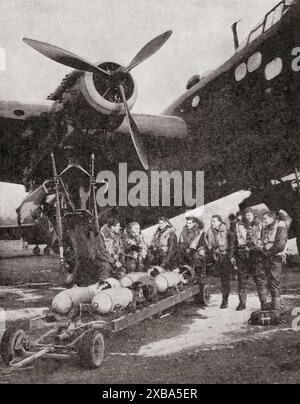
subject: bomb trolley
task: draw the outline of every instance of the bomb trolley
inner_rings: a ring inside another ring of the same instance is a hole
[[[117,309],[108,315],[100,315],[92,311],[90,304],[80,304],[75,306],[66,318],[52,313],[50,309],[44,316],[31,320],[22,321],[21,325],[8,328],[4,333],[1,340],[0,353],[3,361],[6,365],[16,369],[28,366],[39,358],[65,360],[74,356],[79,356],[82,366],[89,368],[98,368],[103,362],[105,351],[105,338],[136,324],[161,312],[191,298],[198,304],[207,306],[209,299],[209,294],[207,286],[203,279],[194,276],[184,285],[179,285],[153,301],[143,302],[143,304],[131,305],[123,311]],[[89,213],[94,218],[97,230],[99,233],[99,225],[95,194],[94,154],[91,158],[91,174],[87,173],[80,165],[75,162],[70,161],[68,167],[58,176],[54,156],[52,152],[51,156],[53,168],[56,204],[56,229],[58,241],[61,267],[62,274],[66,272],[67,266],[63,242],[63,233],[61,203],[61,187],[71,209],[68,213],[72,215],[84,213],[74,209],[61,177],[63,173],[73,167],[80,169],[90,178],[90,202]],[[43,328],[48,330],[42,336],[36,337],[36,333],[42,320]],[[142,297],[136,294],[136,302]]]
[[[193,298],[196,303],[202,305],[207,305],[209,301],[209,294],[207,286],[199,282],[193,284],[185,285],[179,290],[173,291],[173,294],[145,307],[130,312],[130,308],[125,312],[120,313],[116,311],[109,316],[96,315],[91,312],[91,306],[87,304],[82,304],[73,309],[67,318],[53,315],[50,309],[43,317],[26,322],[20,328],[16,327],[6,330],[2,338],[0,350],[3,362],[12,368],[20,368],[28,366],[38,359],[43,358],[61,360],[65,360],[78,355],[82,366],[91,369],[100,367],[103,361],[105,352],[105,338],[136,324],[182,302]],[[37,330],[36,324],[43,320],[44,328],[49,329],[46,333],[34,340],[28,335]]]

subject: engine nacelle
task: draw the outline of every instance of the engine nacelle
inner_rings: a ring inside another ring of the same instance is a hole
[[[125,309],[134,299],[134,294],[130,289],[126,288],[117,288],[113,289],[108,289],[100,292],[93,298],[92,302],[92,306],[95,311],[100,314],[107,314],[113,312],[116,308]]]
[[[80,123],[81,129],[99,129],[116,130],[121,124],[125,115],[125,111],[119,90],[114,79],[102,73],[97,74],[93,72],[84,72],[77,80],[62,96],[63,106],[70,118],[75,117]],[[130,73],[126,73],[122,81],[129,109],[131,110],[135,103],[137,96],[137,88],[134,80]],[[118,69],[121,65],[111,62],[106,62],[98,64],[102,70],[113,71]]]

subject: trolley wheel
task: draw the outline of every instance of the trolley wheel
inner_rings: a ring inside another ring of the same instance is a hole
[[[201,283],[199,284],[200,290],[198,294],[194,296],[194,301],[197,305],[201,305],[208,306],[210,300],[210,296],[209,289],[208,285]]]
[[[51,247],[47,246],[44,248],[44,255],[49,256],[50,256],[51,252]]]
[[[37,245],[35,248],[34,246],[33,253],[34,256],[39,256],[41,251],[39,247]]]
[[[24,350],[27,346],[27,339],[25,331],[21,329],[9,329],[5,331],[2,338],[0,350],[2,360],[6,366],[9,366],[12,361],[18,358],[21,359],[24,357]]]
[[[80,342],[79,347],[78,353],[82,366],[91,369],[95,369],[101,366],[104,358],[105,349],[105,345],[104,340],[102,333],[96,330],[88,330]]]

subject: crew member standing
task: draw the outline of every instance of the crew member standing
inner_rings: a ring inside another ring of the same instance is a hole
[[[264,267],[268,281],[270,291],[272,300],[272,306],[273,310],[280,310],[281,306],[280,298],[281,292],[281,276],[283,265],[285,262],[285,250],[288,239],[288,229],[285,220],[277,218],[276,213],[272,212],[266,212],[263,217],[263,225],[264,225],[262,238],[264,259],[263,261]]]
[[[124,242],[121,231],[121,226],[119,220],[116,218],[111,218],[101,229],[100,234],[98,238],[98,248],[97,252],[96,257],[97,266],[99,267],[100,275],[104,279],[112,276],[117,278],[121,276],[125,271],[124,267],[125,259]]]
[[[222,303],[220,307],[222,309],[228,308],[228,302],[230,293],[231,283],[231,271],[230,254],[232,238],[228,230],[226,225],[222,219],[220,215],[213,215],[211,221],[211,226],[206,235],[206,240],[208,248],[213,254],[217,272],[220,274],[222,291]]]
[[[138,222],[131,222],[128,226],[125,232],[125,239],[124,246],[125,244],[126,265],[126,273],[144,271],[144,264],[148,251],[148,247],[141,232],[141,228]]]
[[[193,266],[199,276],[201,276],[205,269],[205,265],[206,243],[205,238],[204,225],[202,221],[192,216],[186,218],[186,224],[183,229],[180,235],[178,246],[178,261],[179,265],[189,265]]]
[[[149,250],[147,258],[148,265],[157,265],[167,269],[174,269],[176,266],[177,244],[177,240],[176,229],[173,227],[168,218],[164,217],[160,217],[158,221],[158,227],[156,231],[153,236]]]
[[[238,266],[238,282],[239,298],[240,302],[236,310],[241,311],[246,309],[247,293],[247,285],[249,276],[252,276],[256,285],[261,305],[263,311],[267,302],[267,292],[265,286],[265,281],[264,272],[262,266],[262,223],[255,215],[253,209],[249,208],[245,210],[245,217],[243,221],[237,222],[234,236],[235,240],[231,254],[231,263]]]

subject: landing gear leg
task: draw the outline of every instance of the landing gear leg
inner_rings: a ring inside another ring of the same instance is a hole
[[[55,188],[56,204],[56,219],[57,229],[58,241],[59,249],[60,265],[61,273],[64,274],[65,272],[64,247],[63,249],[63,230],[62,223],[60,193],[60,182],[56,167],[55,159],[54,157],[54,153],[52,152],[51,154],[52,164],[54,179]]]

